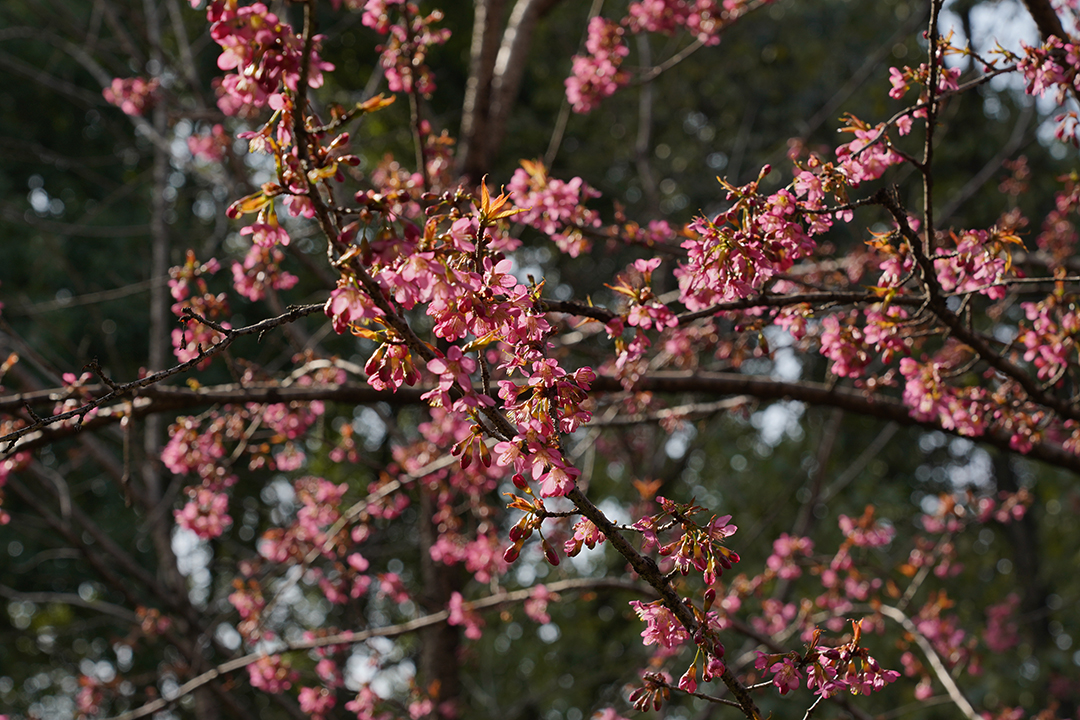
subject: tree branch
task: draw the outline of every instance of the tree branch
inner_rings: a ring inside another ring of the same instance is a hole
[[[443,610],[400,624],[356,632],[348,631],[302,641],[281,643],[222,663],[186,682],[167,698],[159,698],[108,720],[134,720],[161,711],[185,696],[222,676],[245,668],[271,654],[309,650],[337,645],[353,645],[378,637],[396,637],[446,622],[450,615],[449,610]],[[634,582],[605,578],[593,579],[574,579],[545,584],[546,589],[553,593],[606,588],[625,590],[648,594],[648,589]],[[505,605],[523,602],[531,597],[534,588],[503,592],[463,604],[464,609],[476,611],[496,609]]]

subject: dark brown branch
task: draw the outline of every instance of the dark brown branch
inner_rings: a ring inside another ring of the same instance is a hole
[[[635,390],[644,392],[693,394],[696,398],[748,396],[764,400],[793,400],[819,406],[839,408],[859,415],[964,437],[957,430],[943,427],[937,422],[915,420],[901,401],[882,395],[873,395],[846,387],[810,382],[785,382],[762,376],[722,373],[660,372],[644,376],[635,384]],[[228,385],[195,389],[184,387],[156,386],[140,389],[130,411],[135,419],[153,413],[171,412],[228,403],[262,403],[323,401],[347,403],[352,405],[382,403],[394,406],[424,404],[420,396],[431,388],[403,388],[396,392],[377,391],[362,383],[348,383],[292,387],[268,385]],[[1053,444],[1038,442],[1026,456],[1080,474],[1080,458]],[[75,434],[76,428],[66,427],[39,430],[33,437],[24,437],[18,448],[29,450],[44,446]],[[83,430],[90,430],[119,422],[125,408],[109,406],[83,423]],[[992,430],[983,435],[968,439],[1012,452],[1010,433]],[[50,397],[49,391],[0,398],[0,411],[18,409],[28,397],[42,402]],[[592,394],[625,392],[619,379],[602,375],[592,383]],[[104,388],[94,386],[86,389],[91,392]]]
[[[1017,382],[1032,401],[1052,409],[1063,419],[1080,420],[1080,408],[1040,386],[1030,375],[1007,358],[995,351],[983,337],[971,330],[963,320],[949,309],[937,281],[933,261],[921,247],[921,240],[908,224],[907,215],[893,192],[882,190],[878,193],[884,207],[890,212],[904,236],[909,240],[926,289],[928,305],[931,310],[949,329],[954,337],[970,347],[979,357],[994,369]]]
[[[619,554],[623,556],[638,575],[658,592],[663,602],[693,637],[699,628],[697,618],[653,560],[639,553],[622,534],[619,528],[610,521],[588,498],[578,487],[574,487],[566,496],[586,518],[593,522]],[[750,720],[761,720],[762,716],[747,688],[725,667],[721,679],[734,697],[740,708]],[[721,648],[704,647],[717,656],[722,656]],[[706,644],[713,641],[705,639]]]
[[[1069,41],[1069,36],[1065,31],[1058,16],[1049,0],[1023,0],[1026,7],[1036,24],[1043,39],[1048,40],[1052,35],[1064,41]]]
[[[3,455],[9,455],[17,449],[16,442],[21,438],[31,433],[64,421],[78,418],[81,425],[89,412],[113,401],[132,394],[136,391],[156,384],[168,378],[193,368],[203,361],[223,351],[239,337],[252,334],[260,334],[284,324],[321,310],[323,306],[320,304],[292,307],[286,314],[261,321],[252,325],[237,329],[226,329],[204,320],[208,324],[223,332],[224,336],[220,342],[208,348],[201,348],[197,356],[188,361],[128,383],[120,384],[113,390],[72,410],[36,420],[28,425],[0,437],[0,443],[7,443],[8,447],[4,449]]]

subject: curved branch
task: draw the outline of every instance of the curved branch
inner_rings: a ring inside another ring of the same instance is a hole
[[[980,720],[980,717],[961,691],[929,641],[918,629],[908,616],[898,609],[887,605],[873,608],[878,612],[901,625],[915,640],[925,655],[939,680],[945,687],[948,694],[953,703],[962,711],[969,720]]]
[[[404,623],[357,632],[349,631],[302,641],[283,643],[272,648],[255,652],[224,662],[186,682],[167,698],[159,698],[108,720],[134,720],[161,711],[185,696],[226,674],[243,669],[271,654],[309,650],[337,645],[352,645],[378,637],[396,637],[446,622],[450,615],[449,610],[443,610]],[[595,579],[575,579],[545,584],[548,590],[555,593],[605,588],[627,590],[648,594],[648,589],[635,582],[605,578]],[[471,602],[463,603],[463,609],[475,611],[495,609],[504,605],[526,601],[532,596],[533,588],[499,593]]]

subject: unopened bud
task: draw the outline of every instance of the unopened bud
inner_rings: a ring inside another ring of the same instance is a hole
[[[542,547],[546,558],[549,563],[554,566],[558,566],[560,562],[560,558],[552,545],[545,539],[542,542]]]
[[[520,489],[524,490],[528,488],[528,484],[522,474],[516,472],[512,478],[514,485]]]
[[[513,563],[519,556],[521,547],[520,543],[515,543],[509,546],[505,551],[503,557],[504,561],[508,563]]]

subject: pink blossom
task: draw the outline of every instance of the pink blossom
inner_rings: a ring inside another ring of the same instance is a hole
[[[839,526],[845,537],[851,540],[854,545],[861,547],[880,547],[889,544],[895,535],[895,528],[891,525],[884,525],[875,521],[871,523],[865,515],[863,521],[856,520],[842,514],[839,517]]]
[[[288,23],[283,22],[260,1],[248,6],[236,7],[217,17],[212,17],[211,36],[223,49],[216,62],[221,70],[236,70],[216,82],[219,108],[227,114],[238,114],[246,108],[260,108],[268,105],[281,110],[284,101],[283,90],[295,91],[299,82],[303,47],[301,40]],[[322,84],[322,72],[334,69],[332,65],[322,60],[317,51],[321,36],[317,36],[309,60],[308,85],[319,88]]]
[[[732,208],[710,220],[700,216],[688,226],[695,235],[681,244],[688,252],[688,261],[675,270],[679,282],[682,302],[691,310],[700,310],[716,303],[746,298],[761,290],[774,275],[788,270],[797,259],[810,253],[815,245],[798,221],[798,201],[785,189],[765,198],[757,195],[757,181],[740,188],[729,188],[729,198],[740,198]],[[760,174],[763,178],[771,169],[765,166]]]
[[[307,714],[314,720],[322,720],[337,702],[333,693],[325,687],[318,688],[304,687],[300,690],[298,698],[301,711]]]
[[[901,99],[909,89],[907,73],[899,70],[895,67],[890,67],[890,78],[891,88],[889,92],[889,96],[895,99]],[[905,67],[905,71],[910,71],[910,68]]]
[[[149,80],[139,77],[133,78],[117,78],[113,79],[110,86],[105,88],[102,93],[106,101],[118,107],[126,114],[133,116],[141,116],[154,104],[160,83],[156,77]]]
[[[195,488],[191,500],[180,510],[174,510],[174,516],[178,525],[193,532],[203,539],[212,539],[221,535],[227,527],[232,524],[232,518],[227,514],[228,506],[228,497],[223,493],[215,492],[206,487]]]
[[[482,620],[472,610],[465,607],[462,595],[458,592],[453,592],[448,605],[449,613],[448,624],[454,626],[465,625],[465,637],[475,640],[482,638]]]
[[[782,660],[774,664],[769,668],[769,672],[773,674],[772,682],[777,688],[781,695],[785,695],[789,692],[798,688],[802,678],[802,674],[790,657],[784,657]]]
[[[606,539],[603,533],[598,529],[594,523],[586,518],[581,518],[574,526],[574,534],[572,538],[566,541],[564,548],[567,556],[573,557],[581,551],[583,545],[591,549]]]
[[[637,33],[644,31],[674,35],[685,28],[699,41],[708,46],[719,43],[719,34],[725,25],[725,21],[729,22],[737,13],[727,13],[732,4],[727,2],[721,4],[715,0],[640,0],[630,4],[627,18],[625,22],[632,32]]]
[[[524,609],[527,616],[536,622],[544,625],[552,620],[547,612],[547,606],[550,601],[559,597],[551,592],[542,584],[538,584],[533,589],[529,598],[524,603]]]
[[[284,254],[275,248],[268,248],[255,244],[249,250],[243,264],[234,262],[232,266],[233,284],[238,293],[253,302],[263,299],[268,289],[285,290],[292,288],[297,284],[298,278],[290,273],[281,269],[280,264],[284,259]]]
[[[280,693],[289,689],[298,676],[296,672],[290,668],[286,661],[279,655],[260,657],[256,662],[247,667],[250,682],[253,687],[269,693]]]
[[[995,653],[1005,653],[1018,644],[1019,640],[1018,612],[1020,608],[1020,599],[1016,593],[1010,593],[1003,602],[988,606],[986,610],[987,624],[983,634],[984,641],[989,649]]]
[[[641,633],[644,645],[656,644],[667,649],[676,648],[691,637],[670,611],[659,601],[646,604],[639,601],[630,601],[630,605],[635,611],[641,620],[646,623],[646,629]]]
[[[625,30],[614,22],[598,16],[590,19],[586,44],[587,54],[583,56],[575,55],[572,60],[572,74],[565,82],[567,99],[572,105],[574,112],[587,113],[594,109],[602,99],[608,97],[629,81],[629,74],[620,69],[623,60],[630,52],[624,41]]]
[[[221,124],[214,124],[209,133],[189,136],[187,140],[188,149],[194,158],[207,163],[218,163],[222,161],[229,146],[230,141],[228,136]]]
[[[591,243],[581,231],[587,228],[598,228],[602,221],[596,211],[584,207],[584,203],[590,198],[600,197],[600,193],[588,185],[578,176],[567,182],[549,177],[543,163],[537,161],[522,161],[522,167],[516,170],[507,188],[513,195],[515,206],[523,210],[513,218],[550,236],[560,249],[573,257],[589,250]]]
[[[801,576],[802,572],[795,560],[797,555],[809,557],[813,549],[813,542],[809,538],[801,537],[796,537],[783,533],[778,539],[773,542],[773,554],[769,556],[766,562],[767,567],[777,573],[777,576],[783,579],[793,579]]]
[[[861,330],[855,323],[858,311],[852,311],[842,325],[838,315],[829,315],[822,319],[822,330],[820,338],[822,354],[833,361],[830,371],[839,377],[859,377],[872,359],[864,344],[864,336]]]
[[[340,334],[345,332],[351,323],[380,317],[385,313],[373,303],[368,295],[354,284],[344,280],[339,282],[338,287],[332,291],[325,307],[325,312],[327,316],[331,317],[335,331]]]

